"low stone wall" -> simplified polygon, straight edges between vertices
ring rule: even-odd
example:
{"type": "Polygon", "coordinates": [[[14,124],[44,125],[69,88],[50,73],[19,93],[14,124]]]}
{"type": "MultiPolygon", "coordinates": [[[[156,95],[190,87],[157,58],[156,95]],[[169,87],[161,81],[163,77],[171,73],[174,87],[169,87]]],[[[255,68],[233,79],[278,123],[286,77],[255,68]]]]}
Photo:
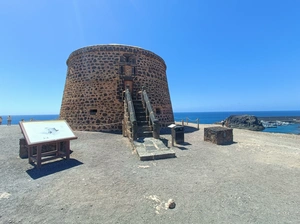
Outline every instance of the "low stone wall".
{"type": "Polygon", "coordinates": [[[223,145],[232,144],[233,142],[233,133],[232,129],[228,128],[220,127],[211,127],[207,128],[204,128],[204,141],[208,141],[218,145],[223,145]]]}

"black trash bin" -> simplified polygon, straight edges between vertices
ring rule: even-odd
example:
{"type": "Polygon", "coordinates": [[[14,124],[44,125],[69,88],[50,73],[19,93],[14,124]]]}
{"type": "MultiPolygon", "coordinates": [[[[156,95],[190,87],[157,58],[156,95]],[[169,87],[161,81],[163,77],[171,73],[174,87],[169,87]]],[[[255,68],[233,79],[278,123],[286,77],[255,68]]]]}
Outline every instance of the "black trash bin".
{"type": "Polygon", "coordinates": [[[182,126],[176,126],[172,128],[172,138],[174,142],[175,140],[176,144],[184,143],[184,127],[182,126]]]}

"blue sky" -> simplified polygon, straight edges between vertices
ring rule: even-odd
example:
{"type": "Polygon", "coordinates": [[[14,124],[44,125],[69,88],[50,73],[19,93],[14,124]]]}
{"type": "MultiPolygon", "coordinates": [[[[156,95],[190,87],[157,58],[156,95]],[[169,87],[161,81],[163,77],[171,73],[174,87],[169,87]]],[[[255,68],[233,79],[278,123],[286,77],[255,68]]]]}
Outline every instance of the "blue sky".
{"type": "Polygon", "coordinates": [[[67,70],[66,61],[72,51],[90,45],[116,43],[138,46],[156,53],[164,59],[167,65],[167,74],[171,98],[174,112],[240,111],[300,110],[300,1],[236,0],[183,1],[171,0],[66,0],[32,0],[28,1],[18,0],[0,0],[0,7],[0,79],[0,115],[41,114],[59,114],[67,70]]]}

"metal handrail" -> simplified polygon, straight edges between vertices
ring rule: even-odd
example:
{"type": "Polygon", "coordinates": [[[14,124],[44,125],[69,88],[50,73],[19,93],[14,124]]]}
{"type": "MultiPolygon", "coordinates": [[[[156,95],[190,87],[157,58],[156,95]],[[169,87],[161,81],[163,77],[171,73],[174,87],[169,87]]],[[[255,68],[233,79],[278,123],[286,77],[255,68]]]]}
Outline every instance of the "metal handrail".
{"type": "Polygon", "coordinates": [[[146,91],[144,87],[142,87],[142,92],[141,96],[143,104],[146,110],[146,115],[150,114],[149,115],[149,121],[150,123],[153,127],[153,137],[159,140],[160,128],[159,120],[156,118],[154,113],[148,96],[146,91]]]}

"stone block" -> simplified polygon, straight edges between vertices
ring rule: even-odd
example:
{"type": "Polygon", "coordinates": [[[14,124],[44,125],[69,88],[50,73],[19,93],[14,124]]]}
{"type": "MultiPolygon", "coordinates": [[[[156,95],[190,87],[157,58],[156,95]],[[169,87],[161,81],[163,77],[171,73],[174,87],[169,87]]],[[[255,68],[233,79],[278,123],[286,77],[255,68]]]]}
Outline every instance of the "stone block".
{"type": "Polygon", "coordinates": [[[208,141],[218,145],[223,145],[232,144],[233,142],[233,133],[232,129],[228,128],[220,127],[211,127],[207,128],[204,128],[204,141],[208,141]]]}

